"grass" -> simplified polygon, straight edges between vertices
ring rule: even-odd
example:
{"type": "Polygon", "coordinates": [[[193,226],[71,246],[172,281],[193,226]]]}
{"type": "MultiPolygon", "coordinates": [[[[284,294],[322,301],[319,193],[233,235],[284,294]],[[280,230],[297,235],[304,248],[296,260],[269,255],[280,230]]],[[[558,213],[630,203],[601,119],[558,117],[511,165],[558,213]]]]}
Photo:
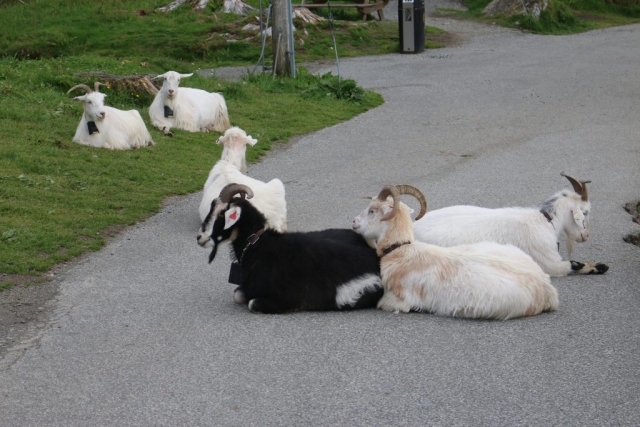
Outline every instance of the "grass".
{"type": "Polygon", "coordinates": [[[529,16],[520,14],[509,17],[502,17],[492,18],[482,15],[483,10],[492,0],[462,0],[468,10],[463,12],[459,11],[447,11],[461,16],[483,21],[495,22],[503,26],[521,29],[535,33],[553,35],[573,34],[599,28],[623,25],[640,22],[640,0],[550,0],[547,10],[543,11],[537,20],[529,16]]]}
{"type": "MultiPolygon", "coordinates": [[[[165,1],[122,1],[30,0],[0,3],[3,24],[0,31],[0,246],[0,289],[10,287],[16,275],[37,277],[56,264],[102,247],[113,232],[155,214],[167,196],[199,192],[213,163],[220,157],[221,148],[214,143],[218,135],[176,131],[170,139],[149,125],[147,110],[152,98],[146,94],[103,88],[107,104],[122,109],[139,109],[157,145],[151,148],[116,152],[82,146],[71,141],[81,115],[81,106],[65,93],[73,84],[93,82],[74,74],[93,70],[119,75],[139,73],[161,73],[169,69],[190,73],[200,68],[228,65],[254,65],[260,55],[260,39],[240,28],[254,19],[216,13],[212,10],[198,14],[186,6],[168,15],[152,12],[165,1]]],[[[312,76],[301,69],[296,79],[273,79],[268,75],[255,75],[237,83],[193,76],[182,84],[224,93],[233,125],[240,126],[260,141],[246,153],[249,161],[255,161],[276,143],[344,121],[382,103],[380,95],[364,91],[351,81],[338,82],[336,76],[312,76]],[[283,115],[281,111],[297,112],[283,115]]],[[[397,51],[397,24],[355,21],[335,22],[335,32],[341,57],[397,51]]],[[[308,26],[305,45],[297,51],[298,61],[335,58],[328,24],[308,26]]]]}

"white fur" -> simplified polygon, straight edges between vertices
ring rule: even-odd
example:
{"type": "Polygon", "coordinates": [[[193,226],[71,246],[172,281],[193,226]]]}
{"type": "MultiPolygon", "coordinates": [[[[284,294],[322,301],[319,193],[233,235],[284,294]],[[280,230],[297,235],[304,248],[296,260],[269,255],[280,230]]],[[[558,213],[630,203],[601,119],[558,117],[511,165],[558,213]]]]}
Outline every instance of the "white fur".
{"type": "Polygon", "coordinates": [[[73,99],[83,103],[84,112],[72,141],[85,145],[115,150],[121,150],[151,146],[155,144],[140,114],[137,110],[121,110],[104,105],[105,94],[98,92],[91,92],[73,99]],[[87,122],[94,121],[100,133],[89,135],[87,122]]]}
{"type": "Polygon", "coordinates": [[[206,187],[200,207],[200,217],[203,222],[210,210],[212,201],[218,196],[223,187],[230,183],[244,184],[250,187],[254,193],[254,197],[248,200],[265,216],[269,228],[282,232],[286,231],[286,217],[287,213],[285,195],[285,189],[282,181],[278,179],[274,179],[266,183],[242,174],[236,166],[225,160],[219,160],[211,171],[209,177],[214,177],[207,188],[206,187]]]}
{"type": "Polygon", "coordinates": [[[353,230],[376,242],[381,260],[381,276],[385,292],[378,304],[379,308],[390,311],[427,311],[434,314],[458,317],[496,319],[507,319],[538,314],[543,311],[556,310],[558,305],[557,291],[551,284],[548,275],[524,252],[512,245],[501,245],[489,242],[446,248],[414,241],[409,207],[400,202],[399,212],[386,222],[379,219],[390,210],[389,201],[381,202],[375,197],[368,208],[353,220],[353,230]],[[409,242],[385,255],[382,251],[394,243],[409,242]]]}
{"type": "MultiPolygon", "coordinates": [[[[236,126],[226,130],[224,135],[219,138],[216,143],[224,146],[221,156],[221,161],[225,161],[235,166],[241,172],[245,174],[247,170],[245,157],[247,144],[254,146],[258,141],[236,126]]],[[[203,197],[199,209],[200,221],[204,220],[210,209],[211,203],[219,194],[222,188],[231,182],[226,181],[226,178],[221,173],[220,168],[216,168],[215,164],[208,176],[203,189],[203,197]]]]}
{"type": "Polygon", "coordinates": [[[365,292],[369,291],[373,291],[381,286],[381,280],[380,276],[372,274],[368,274],[352,280],[338,287],[336,297],[336,304],[338,308],[355,305],[365,292]]]}
{"type": "Polygon", "coordinates": [[[155,78],[163,78],[163,86],[156,95],[149,109],[149,114],[152,124],[166,134],[170,134],[170,128],[176,128],[192,132],[226,131],[230,126],[226,102],[221,94],[214,92],[209,92],[199,89],[185,87],[179,88],[180,79],[191,76],[193,74],[180,74],[173,71],[169,71],[155,78]],[[164,117],[164,105],[173,110],[173,118],[164,117]]]}
{"type": "Polygon", "coordinates": [[[582,243],[588,239],[590,233],[589,220],[590,202],[581,200],[581,196],[570,190],[564,190],[551,197],[542,207],[552,216],[552,222],[548,221],[538,208],[524,208],[516,207],[496,209],[490,209],[473,206],[453,206],[431,211],[413,225],[415,238],[420,241],[441,246],[452,246],[475,243],[483,241],[491,241],[503,244],[511,244],[519,248],[532,257],[542,268],[547,273],[554,277],[565,276],[571,273],[583,274],[591,272],[586,269],[574,271],[569,261],[563,261],[558,249],[559,237],[565,234],[569,253],[574,241],[582,243]]]}

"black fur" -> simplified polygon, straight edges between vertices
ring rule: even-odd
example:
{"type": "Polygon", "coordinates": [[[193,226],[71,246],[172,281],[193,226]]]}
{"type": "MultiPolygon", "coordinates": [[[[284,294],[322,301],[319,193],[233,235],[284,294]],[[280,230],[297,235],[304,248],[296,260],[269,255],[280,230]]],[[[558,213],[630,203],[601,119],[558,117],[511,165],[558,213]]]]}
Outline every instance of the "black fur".
{"type": "Polygon", "coordinates": [[[341,285],[366,274],[380,275],[379,261],[374,249],[370,248],[360,235],[348,229],[331,229],[322,231],[281,233],[268,228],[254,244],[249,244],[247,239],[266,225],[265,217],[247,201],[235,198],[226,209],[234,205],[240,206],[242,210],[239,220],[229,229],[224,230],[224,210],[215,220],[211,237],[214,245],[210,260],[215,257],[217,245],[235,235],[232,245],[232,253],[236,260],[241,260],[242,283],[239,287],[253,311],[265,313],[278,313],[302,310],[330,310],[375,307],[383,292],[381,285],[374,291],[367,292],[352,306],[338,307],[336,303],[337,288],[341,285]]]}

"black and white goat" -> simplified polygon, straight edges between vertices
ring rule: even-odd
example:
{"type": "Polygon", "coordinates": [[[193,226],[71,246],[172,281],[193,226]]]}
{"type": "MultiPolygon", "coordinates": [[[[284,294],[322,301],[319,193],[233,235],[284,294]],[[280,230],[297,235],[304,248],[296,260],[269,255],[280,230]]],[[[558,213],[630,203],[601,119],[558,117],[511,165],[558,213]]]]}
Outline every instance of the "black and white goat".
{"type": "Polygon", "coordinates": [[[591,181],[579,181],[561,172],[572,184],[574,191],[567,189],[558,192],[537,208],[525,208],[517,207],[494,209],[463,205],[447,207],[431,211],[413,225],[416,240],[445,247],[488,241],[514,245],[532,257],[546,273],[554,277],[565,276],[569,274],[604,274],[609,268],[607,264],[591,262],[564,261],[558,250],[558,243],[561,235],[565,234],[567,252],[571,255],[574,241],[581,243],[586,241],[590,234],[589,215],[591,208],[586,184],[591,181]]]}
{"type": "Polygon", "coordinates": [[[233,183],[226,186],[211,204],[211,209],[197,237],[198,244],[204,247],[213,246],[209,262],[215,258],[219,244],[230,240],[232,247],[232,254],[239,264],[241,272],[240,286],[235,290],[234,299],[236,303],[248,305],[250,311],[260,313],[279,313],[302,310],[342,310],[374,307],[382,294],[379,263],[376,253],[357,233],[347,229],[332,229],[320,231],[283,233],[267,228],[265,217],[247,200],[253,196],[252,190],[245,185],[233,183]],[[237,193],[242,196],[233,198],[237,193]]]}

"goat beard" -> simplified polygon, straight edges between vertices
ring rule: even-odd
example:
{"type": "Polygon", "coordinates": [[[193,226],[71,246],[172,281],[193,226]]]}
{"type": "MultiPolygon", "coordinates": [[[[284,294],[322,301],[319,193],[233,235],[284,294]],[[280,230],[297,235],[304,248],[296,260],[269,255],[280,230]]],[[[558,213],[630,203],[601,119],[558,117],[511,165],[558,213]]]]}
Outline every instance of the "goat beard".
{"type": "Polygon", "coordinates": [[[567,238],[565,243],[566,243],[567,256],[570,257],[573,251],[573,241],[569,238],[567,238]]]}

